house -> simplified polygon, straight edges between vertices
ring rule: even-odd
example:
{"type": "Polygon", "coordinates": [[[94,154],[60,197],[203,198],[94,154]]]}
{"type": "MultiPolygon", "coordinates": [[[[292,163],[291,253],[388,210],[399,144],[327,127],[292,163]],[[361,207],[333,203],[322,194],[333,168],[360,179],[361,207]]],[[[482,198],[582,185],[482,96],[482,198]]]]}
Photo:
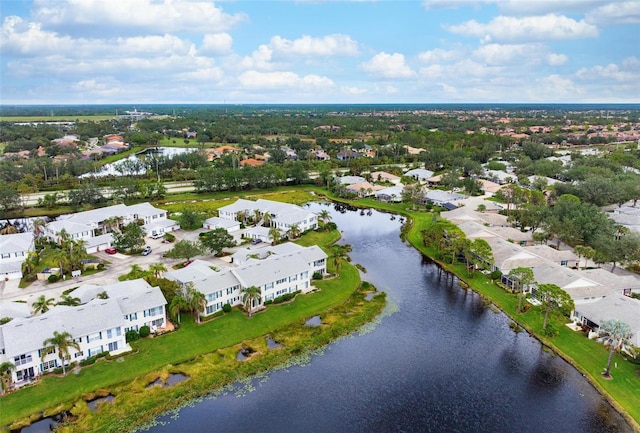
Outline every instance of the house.
{"type": "Polygon", "coordinates": [[[240,161],[240,166],[260,166],[264,165],[264,161],[261,161],[254,158],[247,158],[240,161]]]}
{"type": "Polygon", "coordinates": [[[601,323],[606,320],[616,319],[620,320],[630,326],[632,333],[630,341],[633,346],[640,346],[640,300],[635,299],[618,293],[614,293],[592,303],[578,305],[572,315],[573,320],[578,322],[589,328],[593,331],[597,331],[601,323]]]}
{"type": "Polygon", "coordinates": [[[452,203],[461,200],[465,198],[463,195],[455,193],[450,193],[445,191],[437,190],[429,190],[425,195],[425,201],[433,203],[435,205],[441,206],[447,203],[452,203]]]}
{"type": "Polygon", "coordinates": [[[188,266],[180,269],[169,271],[164,274],[164,278],[175,281],[183,287],[185,287],[189,282],[206,278],[215,275],[217,271],[214,270],[211,263],[204,260],[196,259],[191,262],[188,266]]]}
{"type": "Polygon", "coordinates": [[[212,217],[207,219],[203,223],[203,228],[208,230],[212,230],[222,228],[230,232],[236,231],[240,230],[240,222],[233,220],[226,219],[218,217],[212,217]]]}
{"type": "Polygon", "coordinates": [[[345,190],[355,194],[359,197],[364,197],[368,196],[373,195],[374,191],[377,190],[383,189],[384,187],[377,185],[373,185],[366,181],[362,182],[353,184],[346,186],[345,190]]]}
{"type": "Polygon", "coordinates": [[[638,233],[640,233],[640,207],[624,206],[612,210],[614,211],[607,213],[608,217],[618,224],[638,233]]]}
{"type": "Polygon", "coordinates": [[[402,192],[404,188],[403,186],[394,186],[375,191],[374,195],[377,200],[385,202],[402,202],[402,192]]]}
{"type": "Polygon", "coordinates": [[[424,169],[416,168],[418,169],[413,169],[408,171],[404,173],[404,177],[405,176],[411,177],[420,182],[426,182],[426,180],[432,177],[433,177],[434,173],[432,171],[424,169]]]}
{"type": "Polygon", "coordinates": [[[74,292],[90,301],[78,306],[56,306],[43,314],[31,317],[18,317],[5,324],[0,326],[0,362],[12,362],[16,368],[12,371],[13,381],[18,382],[29,380],[43,373],[62,366],[58,353],[52,353],[42,358],[44,348],[43,341],[53,336],[53,331],[70,333],[76,343],[80,344],[80,350],[70,349],[70,356],[65,363],[78,362],[104,352],[108,352],[113,355],[130,350],[125,337],[126,332],[131,329],[139,330],[143,326],[148,326],[153,330],[166,327],[165,309],[166,301],[159,288],[150,286],[142,279],[101,287],[89,286],[85,289],[79,288],[74,292]],[[107,293],[108,298],[93,297],[88,293],[98,291],[107,293]]]}
{"type": "Polygon", "coordinates": [[[378,171],[370,173],[370,177],[373,182],[387,182],[392,184],[397,185],[401,183],[401,178],[398,176],[382,171],[378,171]]]}
{"type": "Polygon", "coordinates": [[[17,233],[13,234],[0,235],[0,279],[18,279],[22,278],[22,264],[28,257],[30,252],[35,251],[33,233],[17,233]]]}
{"type": "MultiPolygon", "coordinates": [[[[207,304],[201,314],[208,316],[221,310],[225,304],[236,306],[242,304],[242,289],[252,286],[260,288],[261,292],[261,299],[253,303],[252,308],[258,307],[269,301],[285,294],[297,292],[307,293],[314,288],[311,282],[314,273],[325,274],[327,254],[316,246],[306,248],[291,244],[270,247],[267,251],[261,249],[250,255],[245,251],[234,254],[234,263],[239,265],[211,273],[203,278],[195,278],[190,281],[181,280],[183,284],[192,283],[195,290],[204,294],[207,304]]],[[[174,279],[176,273],[166,273],[167,278],[174,279]]]]}
{"type": "Polygon", "coordinates": [[[366,182],[366,178],[359,176],[352,176],[346,175],[348,176],[339,176],[334,178],[334,180],[338,183],[342,185],[351,185],[353,184],[366,182]]]}
{"type": "MultiPolygon", "coordinates": [[[[220,218],[231,220],[237,220],[238,213],[242,212],[247,216],[252,216],[257,213],[264,216],[267,212],[270,216],[270,226],[279,228],[284,233],[291,229],[292,226],[296,225],[299,231],[303,232],[317,228],[317,215],[299,206],[275,201],[261,199],[254,201],[243,199],[238,199],[237,201],[227,206],[222,207],[218,210],[220,218]]],[[[262,239],[263,233],[254,233],[263,240],[265,241],[268,239],[262,239]]]]}
{"type": "Polygon", "coordinates": [[[362,155],[361,154],[355,151],[351,150],[345,150],[338,152],[336,156],[338,160],[349,160],[358,158],[362,155]]]}
{"type": "Polygon", "coordinates": [[[484,193],[484,195],[488,197],[491,197],[504,186],[501,184],[484,179],[477,179],[481,184],[481,189],[484,193]]]}
{"type": "Polygon", "coordinates": [[[500,170],[486,170],[484,176],[489,180],[500,185],[502,185],[515,182],[518,178],[514,175],[500,170]]]}
{"type": "Polygon", "coordinates": [[[111,246],[112,237],[109,231],[109,224],[105,222],[110,219],[118,219],[121,226],[134,221],[141,223],[148,236],[152,236],[172,231],[178,228],[178,222],[167,219],[167,211],[155,207],[148,203],[141,203],[129,206],[122,204],[72,214],[49,223],[45,227],[45,236],[55,242],[59,241],[60,233],[64,230],[71,240],[83,240],[87,242],[87,252],[92,253],[103,250],[111,246]]]}

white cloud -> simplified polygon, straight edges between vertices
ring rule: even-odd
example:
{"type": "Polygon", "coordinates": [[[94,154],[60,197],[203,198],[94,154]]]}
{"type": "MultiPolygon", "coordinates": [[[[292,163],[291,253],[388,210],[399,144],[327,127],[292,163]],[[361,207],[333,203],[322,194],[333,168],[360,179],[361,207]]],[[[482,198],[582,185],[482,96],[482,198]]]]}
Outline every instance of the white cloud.
{"type": "Polygon", "coordinates": [[[198,51],[207,54],[222,54],[229,53],[232,48],[233,38],[227,33],[216,33],[214,34],[208,34],[204,35],[202,44],[198,51]]]}
{"type": "Polygon", "coordinates": [[[559,66],[564,65],[568,61],[568,57],[567,56],[563,54],[549,53],[546,58],[548,65],[553,66],[559,66]]]}
{"type": "Polygon", "coordinates": [[[423,62],[428,63],[435,63],[446,62],[460,59],[463,54],[461,51],[453,50],[447,50],[436,48],[436,49],[423,52],[418,54],[418,59],[423,62]]]}
{"type": "Polygon", "coordinates": [[[421,3],[427,10],[448,9],[457,9],[463,7],[471,7],[478,8],[484,5],[495,5],[503,13],[510,15],[537,15],[551,13],[585,13],[601,5],[604,0],[573,0],[569,1],[547,0],[440,0],[425,0],[421,3]]]}
{"type": "Polygon", "coordinates": [[[340,88],[341,92],[350,95],[354,95],[354,96],[366,94],[368,90],[363,88],[351,86],[352,87],[344,86],[340,88]]]}
{"type": "Polygon", "coordinates": [[[137,31],[166,32],[170,33],[184,31],[203,33],[226,31],[247,18],[242,14],[232,15],[225,13],[211,2],[184,0],[119,0],[115,1],[95,0],[69,0],[65,1],[35,0],[33,7],[33,16],[47,28],[66,29],[72,30],[73,26],[88,28],[104,33],[137,31]]]}
{"type": "Polygon", "coordinates": [[[42,30],[41,25],[37,23],[25,22],[22,18],[15,16],[8,16],[3,22],[1,30],[0,47],[4,55],[10,54],[19,55],[35,55],[65,51],[70,51],[73,40],[69,37],[58,37],[55,33],[42,30]]]}
{"type": "Polygon", "coordinates": [[[258,69],[267,70],[271,70],[273,67],[272,63],[271,63],[273,51],[269,46],[265,45],[261,45],[249,56],[245,56],[237,65],[243,70],[258,69]]]}
{"type": "Polygon", "coordinates": [[[504,72],[504,68],[500,66],[487,66],[470,59],[465,59],[453,64],[445,65],[432,65],[420,69],[419,73],[420,77],[431,80],[442,79],[447,79],[454,78],[458,80],[471,79],[486,79],[500,74],[504,72]]]}
{"type": "Polygon", "coordinates": [[[319,56],[323,57],[336,56],[353,56],[358,55],[358,43],[352,40],[348,35],[338,34],[331,34],[320,38],[316,38],[306,35],[294,40],[289,40],[278,36],[274,36],[269,43],[274,52],[287,56],[319,56]]]}
{"type": "Polygon", "coordinates": [[[328,78],[312,74],[300,77],[296,73],[287,71],[272,72],[246,71],[237,78],[239,82],[244,88],[251,89],[281,89],[300,88],[304,89],[315,88],[325,88],[334,86],[333,81],[328,78]]]}
{"type": "Polygon", "coordinates": [[[369,61],[361,63],[360,67],[365,71],[371,74],[385,78],[408,78],[414,76],[415,72],[410,67],[406,65],[404,55],[399,53],[389,54],[382,52],[377,54],[369,61]]]}
{"type": "Polygon", "coordinates": [[[616,2],[602,5],[591,11],[587,15],[585,21],[589,23],[601,26],[610,26],[624,24],[636,24],[640,23],[640,1],[636,1],[616,2]]]}
{"type": "Polygon", "coordinates": [[[600,65],[596,65],[588,68],[582,68],[576,72],[576,78],[588,82],[603,82],[607,83],[616,82],[623,82],[635,85],[635,95],[640,97],[640,88],[637,83],[640,83],[640,60],[635,57],[630,57],[623,60],[621,66],[614,64],[609,64],[604,66],[600,65]]]}
{"type": "Polygon", "coordinates": [[[598,36],[598,29],[594,26],[583,21],[579,21],[560,15],[549,14],[542,16],[535,16],[519,18],[504,16],[498,16],[486,24],[471,20],[458,25],[445,26],[446,29],[454,33],[472,37],[488,38],[492,41],[533,41],[590,38],[598,36]]]}

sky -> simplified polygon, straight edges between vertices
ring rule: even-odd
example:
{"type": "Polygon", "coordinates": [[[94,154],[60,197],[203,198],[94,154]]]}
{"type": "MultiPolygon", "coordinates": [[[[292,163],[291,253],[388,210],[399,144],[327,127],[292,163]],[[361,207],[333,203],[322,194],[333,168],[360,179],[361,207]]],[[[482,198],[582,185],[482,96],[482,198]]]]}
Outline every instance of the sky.
{"type": "Polygon", "coordinates": [[[640,103],[640,0],[453,0],[395,1],[283,0],[276,1],[118,0],[0,0],[0,104],[103,104],[180,103],[231,104],[432,103],[640,103]]]}

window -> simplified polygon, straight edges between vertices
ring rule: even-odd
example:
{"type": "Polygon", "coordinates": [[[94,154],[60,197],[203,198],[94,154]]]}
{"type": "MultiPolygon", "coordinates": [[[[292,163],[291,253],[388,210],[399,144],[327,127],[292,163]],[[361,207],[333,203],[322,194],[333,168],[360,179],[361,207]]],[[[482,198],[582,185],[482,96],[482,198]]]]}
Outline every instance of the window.
{"type": "Polygon", "coordinates": [[[91,334],[88,336],[87,337],[87,342],[89,343],[98,340],[102,339],[102,334],[101,332],[97,332],[99,333],[91,334]]]}
{"type": "Polygon", "coordinates": [[[128,317],[130,321],[137,320],[137,312],[135,313],[130,313],[128,317]]]}
{"type": "Polygon", "coordinates": [[[109,351],[116,351],[118,348],[118,342],[116,341],[114,342],[109,343],[108,348],[109,351]]]}
{"type": "Polygon", "coordinates": [[[265,284],[265,290],[269,290],[274,288],[274,284],[272,281],[271,283],[265,284]]]}
{"type": "Polygon", "coordinates": [[[102,346],[97,346],[99,347],[96,347],[89,349],[88,353],[89,357],[90,357],[94,356],[103,352],[103,350],[102,346]]]}
{"type": "Polygon", "coordinates": [[[561,266],[567,266],[568,262],[567,260],[562,260],[561,262],[561,266]]]}
{"type": "Polygon", "coordinates": [[[144,316],[145,317],[154,316],[159,315],[163,313],[163,307],[161,306],[146,310],[145,309],[144,316]]]}
{"type": "Polygon", "coordinates": [[[24,354],[14,358],[14,362],[16,366],[23,365],[32,362],[32,355],[26,355],[24,354]]]}
{"type": "Polygon", "coordinates": [[[74,355],[74,358],[78,358],[83,356],[83,352],[81,351],[80,352],[76,352],[74,355]]]}
{"type": "Polygon", "coordinates": [[[276,281],[276,284],[283,284],[287,282],[287,278],[282,278],[284,279],[280,279],[276,281]]]}
{"type": "Polygon", "coordinates": [[[46,371],[50,369],[54,369],[56,366],[56,360],[52,360],[47,362],[42,363],[40,367],[41,369],[41,371],[46,371]]]}

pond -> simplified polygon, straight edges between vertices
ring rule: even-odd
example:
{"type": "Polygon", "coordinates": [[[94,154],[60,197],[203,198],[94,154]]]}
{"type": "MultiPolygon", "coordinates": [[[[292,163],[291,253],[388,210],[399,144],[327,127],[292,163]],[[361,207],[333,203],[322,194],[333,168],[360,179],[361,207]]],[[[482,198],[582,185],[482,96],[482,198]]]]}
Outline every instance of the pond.
{"type": "Polygon", "coordinates": [[[180,410],[176,417],[169,414],[160,418],[158,424],[149,430],[154,433],[182,431],[197,432],[445,432],[632,432],[631,428],[578,372],[562,359],[544,350],[539,342],[525,333],[515,333],[509,327],[509,318],[489,308],[475,292],[460,288],[455,279],[399,239],[400,220],[379,212],[360,212],[332,205],[312,204],[310,210],[328,209],[343,234],[341,242],[352,245],[352,261],[363,265],[369,271],[362,276],[388,295],[389,307],[374,329],[330,344],[322,354],[312,356],[308,364],[275,371],[251,382],[251,392],[229,393],[202,400],[180,410]]]}
{"type": "Polygon", "coordinates": [[[148,169],[154,169],[153,165],[156,160],[155,156],[160,156],[168,158],[186,153],[197,151],[199,149],[193,148],[159,147],[154,148],[150,148],[113,163],[106,164],[101,167],[100,171],[83,174],[80,178],[89,177],[118,176],[137,175],[142,175],[146,173],[148,169]]]}

